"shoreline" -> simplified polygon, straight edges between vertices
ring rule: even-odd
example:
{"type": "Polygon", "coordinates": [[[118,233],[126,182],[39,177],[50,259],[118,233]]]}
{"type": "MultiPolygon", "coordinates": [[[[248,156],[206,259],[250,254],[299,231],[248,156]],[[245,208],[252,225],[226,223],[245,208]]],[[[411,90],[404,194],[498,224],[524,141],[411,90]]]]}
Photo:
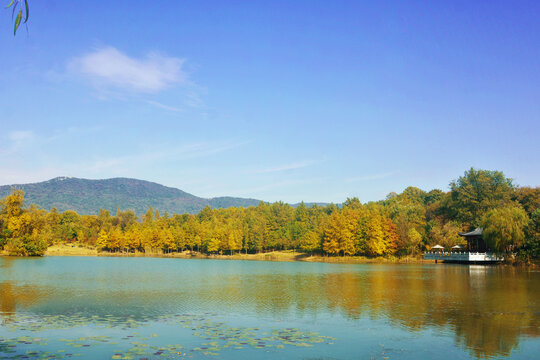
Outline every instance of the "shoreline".
{"type": "MultiPolygon", "coordinates": [[[[113,257],[141,257],[160,258],[183,259],[203,259],[226,260],[270,261],[277,262],[301,262],[324,263],[349,264],[436,264],[435,260],[426,260],[420,257],[407,256],[399,258],[397,257],[391,257],[387,258],[383,257],[371,258],[360,256],[333,256],[314,255],[307,253],[294,251],[290,250],[286,251],[275,251],[251,254],[239,253],[231,255],[221,254],[205,254],[187,250],[183,252],[167,253],[150,252],[122,253],[101,252],[96,249],[63,244],[50,246],[43,255],[51,257],[60,256],[113,257]]],[[[504,262],[496,264],[490,264],[490,266],[503,266],[524,267],[534,269],[540,268],[540,264],[535,262],[527,263],[520,260],[516,260],[512,262],[504,262]]],[[[3,251],[0,251],[0,256],[13,256],[3,251]]],[[[438,264],[444,264],[444,262],[438,262],[438,264]]]]}
{"type": "Polygon", "coordinates": [[[341,256],[335,257],[316,255],[294,251],[275,251],[263,253],[248,254],[238,253],[230,255],[222,254],[205,254],[194,251],[189,251],[170,253],[122,253],[100,252],[96,249],[66,245],[53,245],[47,249],[44,256],[74,256],[117,257],[144,257],[167,258],[192,259],[242,260],[286,262],[308,262],[331,263],[349,264],[372,263],[401,263],[434,264],[435,260],[425,260],[417,257],[389,258],[380,257],[378,258],[370,258],[359,256],[341,256]]]}

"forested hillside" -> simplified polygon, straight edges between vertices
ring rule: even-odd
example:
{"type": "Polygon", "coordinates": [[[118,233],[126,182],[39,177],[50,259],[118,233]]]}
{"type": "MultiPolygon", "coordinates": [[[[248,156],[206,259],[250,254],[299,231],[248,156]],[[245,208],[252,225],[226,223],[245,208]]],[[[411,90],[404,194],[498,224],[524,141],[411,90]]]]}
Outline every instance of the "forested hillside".
{"type": "Polygon", "coordinates": [[[177,213],[197,213],[206,206],[214,208],[225,208],[235,206],[253,206],[258,204],[260,200],[229,197],[222,197],[209,199],[201,198],[178,189],[164,186],[156,183],[134,179],[124,178],[118,178],[99,180],[94,180],[65,177],[59,177],[47,181],[38,183],[0,186],[0,197],[4,197],[10,194],[12,188],[20,189],[25,192],[25,199],[27,203],[35,204],[46,210],[54,208],[61,212],[71,210],[83,215],[98,214],[101,208],[114,213],[118,208],[132,210],[139,215],[144,214],[150,205],[162,212],[177,213]]]}
{"type": "Polygon", "coordinates": [[[427,192],[415,187],[408,187],[400,194],[390,193],[385,200],[363,204],[356,198],[348,199],[339,207],[333,204],[322,206],[301,204],[295,207],[282,203],[267,204],[260,202],[257,206],[214,209],[207,206],[197,214],[164,214],[150,207],[140,218],[131,210],[119,210],[113,215],[107,210],[101,210],[98,215],[80,215],[73,211],[42,210],[34,206],[24,206],[24,193],[18,189],[2,200],[0,212],[0,247],[11,254],[40,255],[47,246],[56,243],[77,243],[111,252],[176,252],[188,249],[208,253],[258,252],[262,251],[295,249],[306,252],[333,255],[395,256],[414,255],[436,244],[448,247],[465,242],[457,233],[480,227],[484,228],[484,237],[490,248],[500,253],[514,253],[528,260],[540,257],[540,188],[517,187],[502,172],[471,169],[450,184],[450,191],[446,192],[437,189],[427,192]]]}

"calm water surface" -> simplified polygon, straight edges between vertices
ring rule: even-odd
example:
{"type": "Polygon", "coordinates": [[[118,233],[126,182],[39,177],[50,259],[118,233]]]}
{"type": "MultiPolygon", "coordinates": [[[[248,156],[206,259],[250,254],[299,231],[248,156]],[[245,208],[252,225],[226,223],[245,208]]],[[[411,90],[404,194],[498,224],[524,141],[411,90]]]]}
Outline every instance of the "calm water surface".
{"type": "Polygon", "coordinates": [[[315,263],[168,259],[154,258],[52,257],[33,259],[0,257],[0,359],[151,359],[210,358],[237,359],[241,358],[340,359],[464,359],[487,358],[539,359],[540,353],[540,272],[513,268],[440,264],[436,265],[350,265],[315,263]]]}

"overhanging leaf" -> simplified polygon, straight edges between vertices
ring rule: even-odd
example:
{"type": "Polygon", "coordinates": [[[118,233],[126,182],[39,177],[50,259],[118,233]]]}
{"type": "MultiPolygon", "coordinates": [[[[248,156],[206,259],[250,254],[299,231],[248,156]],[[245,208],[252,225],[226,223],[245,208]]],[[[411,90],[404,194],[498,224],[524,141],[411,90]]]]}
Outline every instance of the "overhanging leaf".
{"type": "Polygon", "coordinates": [[[14,0],[13,0],[9,3],[10,4],[5,7],[8,8],[12,6],[14,2],[14,0]]]}
{"type": "Polygon", "coordinates": [[[28,21],[29,13],[29,9],[28,2],[29,1],[25,0],[25,5],[26,15],[24,23],[25,23],[28,21]]]}
{"type": "Polygon", "coordinates": [[[13,19],[15,11],[16,13],[17,6],[19,3],[18,1],[17,4],[16,2],[12,9],[12,21],[13,19]]]}
{"type": "Polygon", "coordinates": [[[14,35],[16,35],[16,32],[20,24],[22,17],[22,9],[21,9],[18,14],[15,20],[14,29],[14,35]]]}

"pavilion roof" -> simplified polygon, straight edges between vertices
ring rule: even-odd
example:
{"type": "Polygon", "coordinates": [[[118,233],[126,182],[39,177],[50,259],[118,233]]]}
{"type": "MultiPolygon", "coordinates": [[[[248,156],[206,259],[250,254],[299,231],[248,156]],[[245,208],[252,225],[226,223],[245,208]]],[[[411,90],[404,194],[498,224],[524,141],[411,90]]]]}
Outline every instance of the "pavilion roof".
{"type": "Polygon", "coordinates": [[[461,236],[467,237],[468,236],[481,236],[483,233],[483,229],[481,228],[476,228],[475,230],[465,233],[457,233],[461,236]]]}

